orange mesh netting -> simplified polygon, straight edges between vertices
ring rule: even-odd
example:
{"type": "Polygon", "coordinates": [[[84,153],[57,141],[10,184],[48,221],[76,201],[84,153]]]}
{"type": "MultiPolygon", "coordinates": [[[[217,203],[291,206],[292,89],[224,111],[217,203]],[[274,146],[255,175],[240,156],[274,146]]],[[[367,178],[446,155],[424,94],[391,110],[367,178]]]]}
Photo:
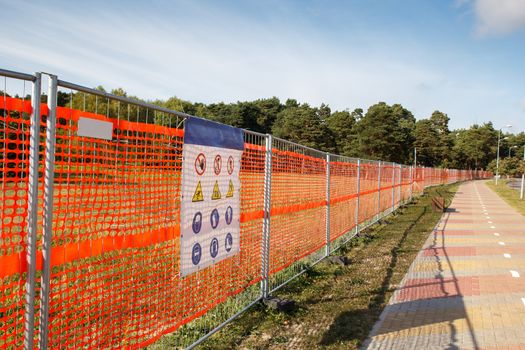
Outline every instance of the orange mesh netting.
{"type": "Polygon", "coordinates": [[[296,147],[281,141],[277,141],[273,154],[271,179],[272,183],[271,202],[270,273],[279,271],[320,248],[326,242],[325,225],[326,212],[325,208],[326,202],[326,163],[323,155],[319,151],[319,156],[304,155],[296,152],[296,147]]]}
{"type": "Polygon", "coordinates": [[[357,163],[349,162],[345,162],[337,158],[330,162],[330,235],[332,241],[336,239],[351,229],[355,226],[355,210],[357,202],[357,163]]]}
{"type": "MultiPolygon", "coordinates": [[[[182,159],[183,129],[139,122],[62,107],[57,107],[57,120],[51,273],[49,348],[95,348],[142,347],[175,330],[260,281],[264,187],[265,137],[247,136],[241,166],[241,249],[239,254],[184,278],[179,278],[180,182],[182,159]],[[113,140],[77,137],[80,116],[113,123],[113,140]]],[[[24,286],[27,272],[26,253],[30,105],[28,101],[6,97],[0,103],[2,154],[0,161],[2,166],[0,260],[0,348],[19,348],[23,346],[24,318],[24,286]]],[[[271,197],[270,274],[275,274],[326,245],[326,194],[327,166],[325,154],[277,139],[272,148],[271,197]]],[[[424,186],[487,176],[491,173],[424,168],[413,169],[389,163],[362,161],[359,168],[359,223],[363,223],[388,210],[396,203],[407,200],[411,193],[422,193],[424,186]]],[[[334,241],[355,227],[358,180],[357,160],[332,155],[330,163],[330,239],[334,241]]],[[[42,269],[41,252],[37,257],[37,271],[42,269]]],[[[42,105],[42,115],[48,112],[42,105]]]]}
{"type": "Polygon", "coordinates": [[[26,251],[26,223],[28,211],[29,157],[29,137],[31,105],[30,101],[3,96],[0,100],[0,141],[2,149],[0,153],[1,180],[0,199],[0,342],[0,348],[22,348],[24,331],[24,298],[27,264],[25,257],[26,251]]]}

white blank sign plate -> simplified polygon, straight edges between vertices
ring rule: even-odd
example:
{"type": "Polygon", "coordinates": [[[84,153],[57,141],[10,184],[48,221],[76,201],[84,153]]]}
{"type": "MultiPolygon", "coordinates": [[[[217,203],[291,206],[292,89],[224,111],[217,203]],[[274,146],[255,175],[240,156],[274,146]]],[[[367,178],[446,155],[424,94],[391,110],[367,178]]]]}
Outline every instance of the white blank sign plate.
{"type": "Polygon", "coordinates": [[[78,130],[77,135],[80,136],[96,138],[108,140],[112,140],[113,127],[113,123],[84,117],[80,117],[78,123],[78,130]]]}

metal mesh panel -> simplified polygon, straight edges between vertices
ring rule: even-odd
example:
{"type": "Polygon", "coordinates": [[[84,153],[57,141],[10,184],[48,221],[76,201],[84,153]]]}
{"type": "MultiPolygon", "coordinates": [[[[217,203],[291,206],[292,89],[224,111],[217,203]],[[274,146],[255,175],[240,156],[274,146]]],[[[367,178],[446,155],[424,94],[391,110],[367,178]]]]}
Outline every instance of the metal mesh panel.
{"type": "Polygon", "coordinates": [[[401,202],[404,203],[408,201],[410,199],[412,182],[412,168],[408,166],[402,166],[401,171],[401,202]]]}
{"type": "Polygon", "coordinates": [[[261,296],[255,285],[260,278],[264,155],[264,136],[246,134],[246,145],[241,168],[241,251],[238,255],[185,278],[179,278],[180,177],[183,139],[182,121],[178,116],[68,90],[69,104],[57,108],[56,160],[55,177],[49,334],[49,347],[139,347],[148,345],[163,335],[178,330],[169,338],[162,340],[171,345],[187,346],[261,296]],[[111,122],[114,128],[111,141],[77,136],[79,117],[85,117],[111,122]],[[205,313],[205,317],[193,322],[191,327],[182,327],[205,313]]]}
{"type": "Polygon", "coordinates": [[[297,262],[307,257],[311,260],[317,260],[316,256],[311,254],[323,248],[326,242],[325,228],[326,212],[326,168],[325,153],[314,150],[279,139],[274,139],[272,158],[271,223],[269,271],[271,276],[270,281],[270,289],[272,290],[280,285],[290,277],[303,270],[303,265],[297,262]]]}
{"type": "Polygon", "coordinates": [[[365,224],[369,221],[374,218],[378,210],[377,202],[378,182],[378,177],[379,175],[377,162],[365,160],[360,160],[360,180],[359,203],[359,224],[365,224]]]}
{"type": "Polygon", "coordinates": [[[31,97],[31,82],[0,76],[0,165],[1,169],[0,176],[0,283],[0,348],[13,349],[23,348],[24,342],[24,299],[28,268],[26,257],[28,247],[27,230],[29,190],[30,115],[32,110],[31,97]]]}
{"type": "Polygon", "coordinates": [[[380,204],[381,212],[388,213],[392,211],[393,203],[392,199],[394,187],[394,167],[393,163],[382,162],[381,167],[381,189],[380,204]]]}
{"type": "Polygon", "coordinates": [[[139,346],[157,337],[185,316],[178,300],[171,299],[173,288],[186,288],[173,278],[178,272],[178,256],[172,253],[178,248],[179,201],[182,130],[170,126],[179,124],[176,117],[89,95],[67,91],[70,102],[57,108],[55,167],[55,184],[53,196],[53,225],[49,317],[49,346],[53,348],[76,347],[104,347],[139,346]],[[113,123],[113,134],[111,140],[77,136],[78,123],[81,116],[113,123]],[[159,121],[167,126],[152,124],[159,121]]]}
{"type": "MultiPolygon", "coordinates": [[[[357,159],[348,157],[334,155],[331,156],[330,169],[330,232],[331,241],[334,242],[340,237],[351,231],[356,225],[356,211],[358,186],[357,177],[357,159]]],[[[337,248],[340,244],[334,244],[333,247],[337,248]]]]}
{"type": "Polygon", "coordinates": [[[394,197],[394,208],[397,208],[400,202],[400,198],[401,180],[401,167],[399,164],[395,164],[393,169],[394,173],[394,189],[393,193],[394,197]]]}
{"type": "Polygon", "coordinates": [[[418,167],[415,169],[414,188],[414,193],[418,194],[422,193],[425,186],[424,175],[425,175],[424,170],[424,168],[418,167]]]}
{"type": "MultiPolygon", "coordinates": [[[[172,290],[173,298],[178,299],[183,295],[186,300],[186,304],[180,304],[181,309],[187,308],[186,312],[191,315],[179,329],[180,323],[173,328],[176,332],[161,339],[159,343],[169,347],[185,347],[202,340],[235,315],[245,310],[261,298],[261,293],[258,283],[261,279],[262,249],[263,201],[265,152],[265,136],[257,133],[246,131],[244,135],[245,143],[241,163],[240,175],[241,185],[241,218],[240,253],[232,258],[224,260],[196,274],[185,277],[181,281],[187,281],[187,287],[186,291],[172,290]],[[201,299],[204,305],[199,309],[192,307],[187,301],[201,299]]],[[[173,253],[178,256],[178,250],[173,253]]]]}

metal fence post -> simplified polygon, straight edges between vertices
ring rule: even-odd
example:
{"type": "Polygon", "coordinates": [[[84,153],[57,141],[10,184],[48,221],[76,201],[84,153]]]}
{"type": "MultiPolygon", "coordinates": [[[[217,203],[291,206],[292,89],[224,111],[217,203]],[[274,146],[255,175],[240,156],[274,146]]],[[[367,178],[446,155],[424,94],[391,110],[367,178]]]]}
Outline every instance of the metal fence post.
{"type": "Polygon", "coordinates": [[[378,194],[377,199],[378,197],[377,204],[377,220],[379,220],[381,212],[381,161],[378,161],[378,194]]]}
{"type": "Polygon", "coordinates": [[[32,111],[30,121],[29,173],[28,202],[27,237],[27,252],[26,256],[28,267],[25,296],[25,318],[24,341],[24,349],[31,350],[34,346],[34,321],[35,299],[36,267],[36,249],[37,231],[38,209],[39,162],[40,122],[41,73],[35,73],[35,79],[32,85],[32,94],[31,101],[32,111]]]}
{"type": "Polygon", "coordinates": [[[359,215],[360,195],[360,159],[358,159],[357,162],[357,195],[356,199],[355,218],[355,234],[357,235],[359,232],[359,215]]]}
{"type": "Polygon", "coordinates": [[[410,182],[409,193],[409,201],[412,201],[413,197],[413,166],[410,166],[409,171],[410,182]]]}
{"type": "Polygon", "coordinates": [[[49,74],[48,97],[47,105],[49,110],[47,118],[46,131],[45,159],[44,174],[44,189],[43,230],[43,243],[42,248],[43,264],[41,284],[40,321],[39,326],[40,328],[39,349],[48,349],[49,317],[50,279],[50,267],[52,234],[53,208],[54,175],[55,155],[56,133],[56,115],[57,93],[57,77],[49,74]]]}
{"type": "Polygon", "coordinates": [[[393,213],[395,209],[394,210],[395,206],[395,167],[396,163],[392,163],[392,205],[391,212],[393,213]]]}
{"type": "Polygon", "coordinates": [[[264,215],[263,222],[262,253],[261,264],[262,262],[261,271],[261,294],[263,298],[267,298],[269,294],[269,274],[270,240],[270,222],[271,200],[271,184],[272,162],[272,150],[273,142],[272,135],[267,134],[265,142],[265,157],[264,180],[264,200],[263,207],[264,215]]]}
{"type": "Polygon", "coordinates": [[[330,233],[330,155],[328,152],[326,155],[326,250],[325,254],[326,256],[330,255],[330,244],[331,240],[330,233]]]}

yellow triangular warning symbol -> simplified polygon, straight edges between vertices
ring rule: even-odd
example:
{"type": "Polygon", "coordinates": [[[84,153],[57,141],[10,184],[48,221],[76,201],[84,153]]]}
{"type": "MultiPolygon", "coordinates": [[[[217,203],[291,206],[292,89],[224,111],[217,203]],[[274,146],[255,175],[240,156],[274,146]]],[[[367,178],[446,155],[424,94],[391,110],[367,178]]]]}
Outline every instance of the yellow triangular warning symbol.
{"type": "Polygon", "coordinates": [[[216,200],[221,199],[221,195],[217,179],[216,181],[213,190],[212,196],[211,198],[212,200],[216,200]]]}
{"type": "Polygon", "coordinates": [[[233,197],[234,193],[234,186],[232,181],[230,179],[229,184],[228,191],[226,195],[227,198],[232,197],[233,197]]]}
{"type": "Polygon", "coordinates": [[[198,183],[192,199],[192,202],[195,202],[204,201],[204,198],[202,190],[201,182],[199,181],[198,183]]]}

